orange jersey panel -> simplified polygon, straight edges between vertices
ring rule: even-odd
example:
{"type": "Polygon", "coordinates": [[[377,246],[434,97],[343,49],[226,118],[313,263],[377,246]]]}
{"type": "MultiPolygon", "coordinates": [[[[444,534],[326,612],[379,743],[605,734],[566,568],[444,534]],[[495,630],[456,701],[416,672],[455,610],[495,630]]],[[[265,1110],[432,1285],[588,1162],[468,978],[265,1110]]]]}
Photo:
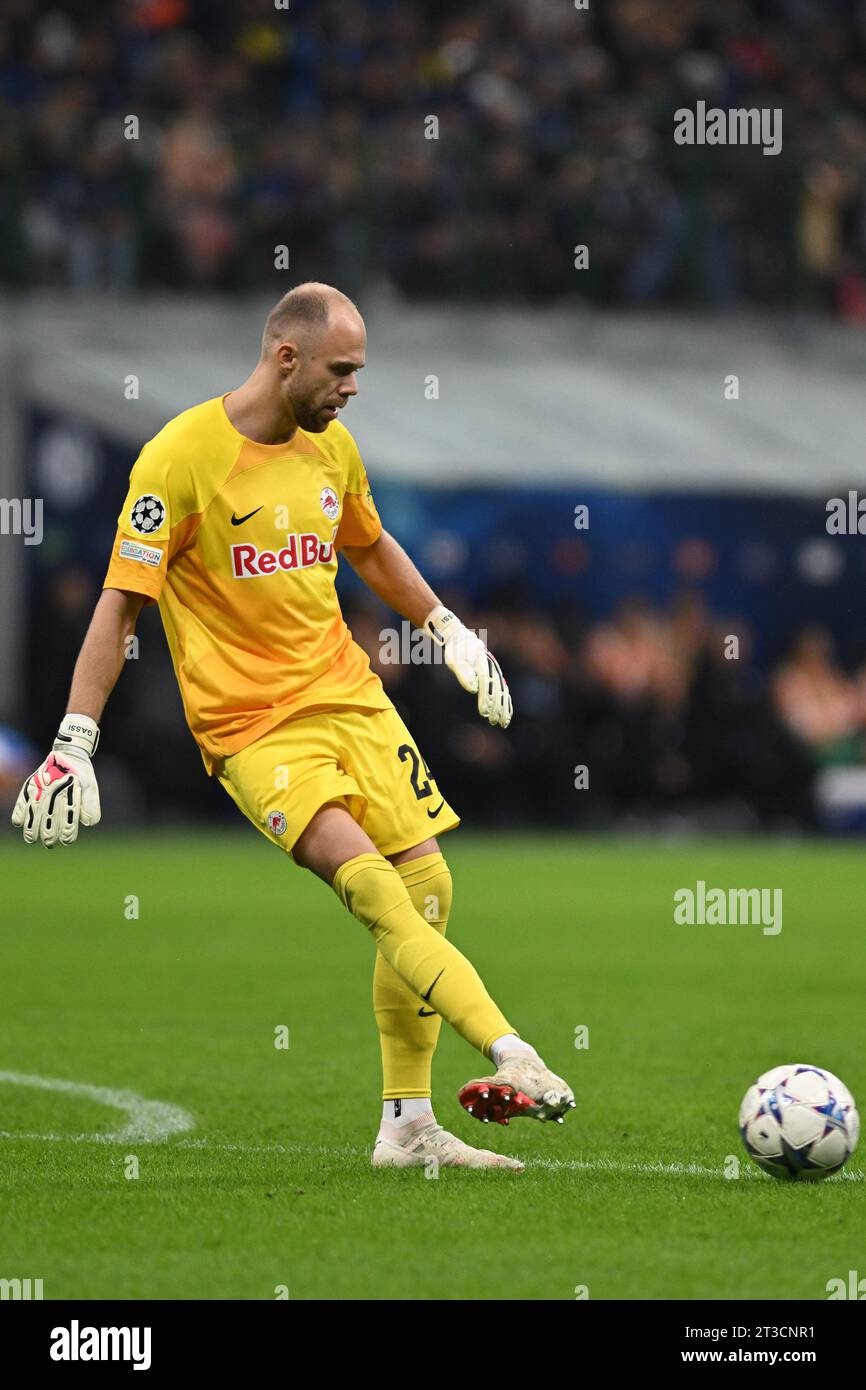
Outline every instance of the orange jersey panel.
{"type": "Polygon", "coordinates": [[[350,433],[336,420],[320,436],[298,431],[290,444],[264,445],[246,439],[230,424],[221,396],[181,413],[145,445],[131,473],[104,587],[132,591],[158,602],[188,722],[210,773],[218,759],[239,751],[291,715],[322,708],[387,709],[391,704],[365,653],[353,640],[340,609],[335,587],[339,548],[372,544],[382,530],[362,460],[350,433]]]}

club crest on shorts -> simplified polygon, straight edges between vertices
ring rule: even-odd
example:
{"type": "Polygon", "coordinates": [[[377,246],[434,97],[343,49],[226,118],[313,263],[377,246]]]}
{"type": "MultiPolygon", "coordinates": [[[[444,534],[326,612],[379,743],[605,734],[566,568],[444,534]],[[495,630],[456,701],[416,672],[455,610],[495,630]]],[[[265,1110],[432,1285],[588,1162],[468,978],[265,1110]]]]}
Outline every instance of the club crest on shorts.
{"type": "Polygon", "coordinates": [[[327,486],[322,489],[320,496],[320,501],[322,509],[326,516],[331,520],[335,520],[339,513],[340,507],[339,500],[333,488],[327,486]]]}
{"type": "Polygon", "coordinates": [[[267,820],[268,826],[274,836],[279,836],[285,833],[286,827],[286,817],[282,811],[273,811],[268,814],[267,820]]]}
{"type": "Polygon", "coordinates": [[[154,533],[161,527],[166,515],[166,506],[159,496],[151,494],[144,494],[135,501],[130,512],[130,522],[133,529],[140,534],[147,535],[154,533]]]}

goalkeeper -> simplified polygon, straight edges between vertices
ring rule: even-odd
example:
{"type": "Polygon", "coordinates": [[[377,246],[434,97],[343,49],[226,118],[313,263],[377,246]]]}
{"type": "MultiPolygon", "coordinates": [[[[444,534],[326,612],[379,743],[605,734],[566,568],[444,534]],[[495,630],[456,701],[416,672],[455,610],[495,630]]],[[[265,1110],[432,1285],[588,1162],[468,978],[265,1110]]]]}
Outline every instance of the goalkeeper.
{"type": "Polygon", "coordinates": [[[76,664],[66,713],[49,757],[24,784],[12,814],[26,841],[65,846],[101,818],[94,763],[103,708],[124,664],[124,650],[143,604],[158,603],[186,715],[206,766],[253,824],[298,865],[323,878],[376,943],[373,996],[383,1067],[383,1112],[371,1159],[375,1166],[443,1165],[523,1169],[516,1159],[468,1145],[439,1126],[431,1106],[431,1064],[443,1018],[492,1064],[491,1072],[466,1083],[458,1098],[478,1120],[505,1123],[519,1114],[558,1122],[575,1103],[571,1092],[500,1012],[471,964],[445,937],[453,893],[451,876],[436,836],[459,825],[412,737],[343,620],[334,586],[340,552],[378,598],[428,633],[463,689],[477,697],[478,715],[505,730],[513,716],[510,694],[496,659],[439,599],[379,519],[361,456],[337,414],[355,394],[366,351],[364,323],[350,299],[331,287],[313,283],[297,287],[282,298],[266,320],[260,360],[243,385],[174,417],[143,449],[132,469],[101,597],[76,664]]]}

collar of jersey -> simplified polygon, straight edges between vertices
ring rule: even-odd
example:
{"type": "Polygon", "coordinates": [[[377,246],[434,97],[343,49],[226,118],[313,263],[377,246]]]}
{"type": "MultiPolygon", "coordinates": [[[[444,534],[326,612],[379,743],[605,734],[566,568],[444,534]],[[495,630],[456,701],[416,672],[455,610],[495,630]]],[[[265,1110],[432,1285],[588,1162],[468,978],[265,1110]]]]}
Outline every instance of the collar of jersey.
{"type": "Polygon", "coordinates": [[[268,444],[253,440],[239,432],[229,418],[224,403],[227,396],[230,392],[225,392],[218,400],[219,411],[223,421],[236,439],[250,448],[262,451],[264,456],[276,457],[285,454],[297,453],[308,456],[311,451],[315,454],[319,452],[302,430],[298,426],[292,440],[284,443],[268,444]],[[298,448],[299,438],[303,439],[305,447],[298,448]]]}

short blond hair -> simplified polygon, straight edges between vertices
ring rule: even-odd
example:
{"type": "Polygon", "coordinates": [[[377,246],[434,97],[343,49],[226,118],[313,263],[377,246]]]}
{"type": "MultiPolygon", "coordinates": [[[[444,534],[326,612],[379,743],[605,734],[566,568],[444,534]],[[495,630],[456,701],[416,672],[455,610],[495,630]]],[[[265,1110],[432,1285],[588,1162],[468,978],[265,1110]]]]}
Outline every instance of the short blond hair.
{"type": "Polygon", "coordinates": [[[317,282],[306,282],[291,289],[281,298],[268,315],[263,332],[262,345],[263,355],[273,343],[283,340],[297,330],[313,331],[326,327],[332,308],[340,302],[356,308],[352,300],[341,291],[332,286],[317,282]]]}

